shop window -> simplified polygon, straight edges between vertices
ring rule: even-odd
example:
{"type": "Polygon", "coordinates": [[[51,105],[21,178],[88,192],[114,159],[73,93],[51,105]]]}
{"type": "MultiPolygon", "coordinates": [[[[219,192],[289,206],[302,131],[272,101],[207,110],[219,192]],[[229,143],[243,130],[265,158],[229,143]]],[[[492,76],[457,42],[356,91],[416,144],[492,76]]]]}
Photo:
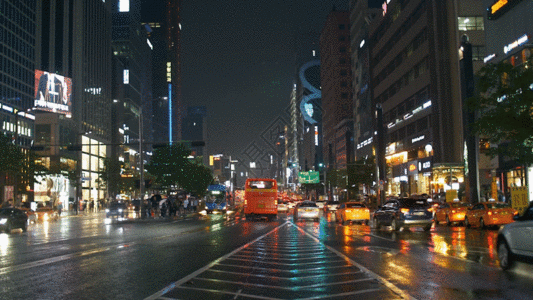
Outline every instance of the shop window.
{"type": "Polygon", "coordinates": [[[472,17],[458,17],[458,27],[459,31],[483,30],[484,30],[484,23],[483,16],[474,16],[472,17]]]}

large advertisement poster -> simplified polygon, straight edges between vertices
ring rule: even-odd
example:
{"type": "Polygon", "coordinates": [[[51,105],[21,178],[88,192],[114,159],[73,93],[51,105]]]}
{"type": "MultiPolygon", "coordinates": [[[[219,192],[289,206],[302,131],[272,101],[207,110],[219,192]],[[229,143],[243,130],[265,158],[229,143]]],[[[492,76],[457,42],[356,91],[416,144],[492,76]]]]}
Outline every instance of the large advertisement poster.
{"type": "Polygon", "coordinates": [[[72,79],[55,74],[39,70],[35,70],[35,97],[34,108],[45,111],[64,114],[70,117],[71,115],[72,93],[72,79]]]}

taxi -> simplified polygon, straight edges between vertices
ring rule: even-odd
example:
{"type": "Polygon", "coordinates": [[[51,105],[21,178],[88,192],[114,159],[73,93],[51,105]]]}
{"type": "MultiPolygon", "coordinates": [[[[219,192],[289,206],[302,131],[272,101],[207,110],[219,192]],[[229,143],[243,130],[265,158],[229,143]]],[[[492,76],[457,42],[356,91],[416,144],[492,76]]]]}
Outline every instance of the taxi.
{"type": "Polygon", "coordinates": [[[41,207],[36,209],[35,214],[38,217],[35,219],[39,222],[48,221],[54,221],[59,219],[59,216],[57,211],[49,207],[41,207]]]}
{"type": "Polygon", "coordinates": [[[487,226],[495,226],[508,224],[514,222],[513,217],[518,214],[518,211],[512,208],[508,203],[500,202],[482,202],[475,205],[468,210],[466,214],[464,223],[466,227],[476,226],[480,228],[484,228],[487,226]]]}
{"type": "Polygon", "coordinates": [[[341,203],[335,212],[336,220],[342,224],[346,224],[351,221],[365,223],[363,224],[368,225],[370,218],[370,212],[364,203],[360,202],[350,201],[352,202],[341,203]]]}
{"type": "Polygon", "coordinates": [[[441,222],[445,222],[447,226],[451,226],[453,222],[454,223],[463,223],[465,220],[466,213],[471,206],[471,203],[461,202],[453,202],[449,203],[441,203],[436,210],[434,218],[435,224],[439,224],[441,222]]]}
{"type": "Polygon", "coordinates": [[[289,206],[287,202],[285,202],[278,200],[277,211],[280,212],[288,212],[289,208],[289,206]]]}

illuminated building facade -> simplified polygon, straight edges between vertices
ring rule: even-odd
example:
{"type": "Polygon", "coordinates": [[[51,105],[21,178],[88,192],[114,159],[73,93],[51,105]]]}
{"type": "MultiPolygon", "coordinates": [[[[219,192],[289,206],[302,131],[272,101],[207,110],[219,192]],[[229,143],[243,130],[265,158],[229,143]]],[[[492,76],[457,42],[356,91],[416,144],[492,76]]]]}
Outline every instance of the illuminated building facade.
{"type": "MultiPolygon", "coordinates": [[[[482,4],[487,13],[484,14],[486,47],[484,62],[488,64],[502,61],[506,61],[516,67],[520,67],[529,57],[533,51],[533,24],[531,21],[531,11],[533,11],[533,2],[520,0],[510,0],[506,1],[498,0],[483,0],[482,4]]],[[[497,184],[498,189],[504,194],[509,195],[510,187],[519,187],[528,186],[529,200],[533,200],[533,170],[530,166],[525,168],[516,162],[507,159],[503,157],[499,157],[497,163],[492,165],[491,169],[484,172],[480,172],[480,178],[487,180],[493,179],[497,184]]]]}
{"type": "MultiPolygon", "coordinates": [[[[50,165],[55,165],[61,168],[71,168],[75,164],[79,183],[70,182],[71,189],[68,194],[68,198],[63,196],[42,201],[51,201],[54,205],[61,201],[66,209],[68,202],[74,204],[75,200],[97,201],[106,198],[106,189],[97,183],[103,161],[108,155],[107,146],[111,141],[112,129],[111,114],[112,105],[111,88],[112,55],[111,46],[111,3],[98,0],[53,0],[49,1],[37,1],[36,22],[36,70],[47,71],[48,75],[65,82],[67,87],[59,90],[70,92],[63,102],[70,104],[71,114],[61,108],[51,112],[40,105],[36,106],[36,112],[41,111],[36,118],[36,129],[35,144],[46,148],[38,153],[50,160],[50,165]]],[[[40,97],[40,87],[37,85],[36,95],[40,97]]]]}
{"type": "MultiPolygon", "coordinates": [[[[458,50],[462,34],[459,22],[469,16],[479,16],[483,14],[479,6],[462,4],[458,6],[457,1],[389,0],[382,2],[382,12],[370,26],[369,37],[372,96],[372,108],[381,103],[385,128],[387,172],[386,177],[386,193],[391,194],[409,194],[434,193],[452,189],[458,190],[464,183],[464,140],[462,122],[462,108],[458,50]]],[[[482,35],[478,24],[472,35],[482,35]]],[[[482,45],[477,49],[482,52],[482,45]]]]}
{"type": "MultiPolygon", "coordinates": [[[[0,4],[0,15],[2,19],[0,23],[0,124],[0,131],[14,139],[16,144],[26,149],[30,148],[34,133],[34,115],[26,111],[34,106],[34,76],[35,64],[34,48],[36,35],[35,30],[35,1],[3,0],[0,4]]],[[[13,176],[2,173],[0,177],[0,184],[1,188],[0,203],[13,198],[16,202],[25,201],[32,194],[27,192],[25,185],[13,176]],[[19,186],[20,192],[14,189],[19,186]]]]}

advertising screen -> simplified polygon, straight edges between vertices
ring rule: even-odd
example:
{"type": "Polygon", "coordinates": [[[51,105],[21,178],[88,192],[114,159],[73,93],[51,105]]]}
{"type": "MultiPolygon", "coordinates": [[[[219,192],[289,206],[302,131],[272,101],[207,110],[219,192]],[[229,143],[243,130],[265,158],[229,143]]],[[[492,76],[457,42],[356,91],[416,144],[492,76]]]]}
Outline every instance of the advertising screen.
{"type": "Polygon", "coordinates": [[[39,70],[35,70],[35,97],[34,108],[45,111],[64,114],[70,117],[71,115],[72,93],[72,79],[55,74],[39,70]]]}

